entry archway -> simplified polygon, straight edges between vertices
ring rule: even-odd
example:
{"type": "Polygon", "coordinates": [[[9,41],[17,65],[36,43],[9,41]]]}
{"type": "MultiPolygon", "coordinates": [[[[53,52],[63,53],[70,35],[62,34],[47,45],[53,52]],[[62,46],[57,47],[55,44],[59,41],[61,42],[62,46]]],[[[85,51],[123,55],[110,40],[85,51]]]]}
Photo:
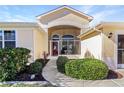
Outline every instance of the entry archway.
{"type": "Polygon", "coordinates": [[[49,51],[51,55],[51,56],[66,55],[75,55],[80,54],[80,41],[77,37],[79,34],[80,36],[80,28],[68,25],[62,25],[58,26],[52,27],[48,29],[49,45],[49,51]]]}

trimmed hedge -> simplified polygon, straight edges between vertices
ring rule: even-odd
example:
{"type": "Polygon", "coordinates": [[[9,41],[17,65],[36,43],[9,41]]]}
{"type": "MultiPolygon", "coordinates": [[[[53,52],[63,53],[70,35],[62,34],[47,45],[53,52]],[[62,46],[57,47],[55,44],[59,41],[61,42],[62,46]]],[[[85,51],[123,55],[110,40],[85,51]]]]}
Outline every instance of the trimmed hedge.
{"type": "Polygon", "coordinates": [[[65,73],[65,64],[70,60],[65,56],[59,56],[56,63],[58,71],[62,73],[65,73]]]}
{"type": "Polygon", "coordinates": [[[29,56],[30,51],[29,49],[23,48],[3,48],[5,49],[0,49],[0,81],[10,81],[15,79],[16,78],[16,74],[24,70],[25,70],[26,65],[28,61],[28,58],[30,58],[30,54],[29,56]]]}
{"type": "Polygon", "coordinates": [[[36,59],[35,62],[41,62],[43,66],[44,67],[47,63],[49,60],[50,59],[46,59],[38,58],[40,59],[36,59]]]}
{"type": "Polygon", "coordinates": [[[41,58],[37,59],[36,58],[35,62],[30,64],[27,70],[27,73],[32,74],[37,74],[41,73],[43,68],[47,63],[49,60],[50,59],[45,59],[45,60],[41,58]]]}
{"type": "Polygon", "coordinates": [[[70,76],[74,78],[81,79],[90,80],[94,80],[105,79],[107,77],[108,73],[108,68],[106,64],[100,60],[96,59],[88,58],[80,60],[72,60],[65,64],[65,69],[66,75],[70,76]]]}

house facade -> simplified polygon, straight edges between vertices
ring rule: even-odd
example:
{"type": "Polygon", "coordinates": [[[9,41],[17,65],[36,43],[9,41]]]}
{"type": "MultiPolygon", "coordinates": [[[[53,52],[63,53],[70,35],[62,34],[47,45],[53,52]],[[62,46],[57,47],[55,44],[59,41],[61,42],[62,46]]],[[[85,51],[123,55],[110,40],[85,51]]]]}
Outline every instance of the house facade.
{"type": "Polygon", "coordinates": [[[105,61],[106,63],[111,69],[124,68],[124,64],[123,66],[124,60],[123,54],[124,45],[123,40],[124,42],[124,23],[122,22],[104,22],[100,24],[93,28],[90,28],[89,24],[93,19],[93,17],[79,11],[67,6],[63,6],[48,12],[40,15],[36,17],[37,22],[35,23],[23,22],[0,22],[0,48],[9,47],[23,47],[27,48],[31,50],[31,54],[32,56],[30,60],[33,62],[34,60],[42,57],[42,53],[44,52],[49,53],[49,58],[56,57],[62,55],[67,56],[70,58],[82,58],[91,57],[99,59],[105,61]]]}

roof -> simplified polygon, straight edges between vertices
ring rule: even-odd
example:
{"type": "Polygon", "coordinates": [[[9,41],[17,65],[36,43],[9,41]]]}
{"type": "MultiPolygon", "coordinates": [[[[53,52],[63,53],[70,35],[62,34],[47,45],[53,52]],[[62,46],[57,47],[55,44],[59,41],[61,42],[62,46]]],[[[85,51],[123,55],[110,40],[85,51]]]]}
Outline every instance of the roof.
{"type": "Polygon", "coordinates": [[[39,19],[42,17],[47,15],[53,13],[62,9],[67,9],[79,14],[85,17],[85,19],[89,20],[87,21],[92,21],[93,19],[93,17],[89,15],[75,9],[69,6],[63,5],[65,6],[61,6],[53,10],[48,11],[48,12],[41,14],[37,16],[35,16],[39,19]]]}
{"type": "Polygon", "coordinates": [[[84,32],[77,37],[80,38],[80,39],[92,34],[94,33],[98,34],[96,33],[100,33],[101,30],[100,29],[104,27],[124,27],[124,22],[101,22],[101,23],[90,29],[84,32]]]}
{"type": "Polygon", "coordinates": [[[101,28],[103,27],[103,23],[104,23],[106,22],[101,22],[101,23],[97,25],[94,27],[93,27],[90,29],[84,32],[77,37],[81,39],[81,40],[85,40],[86,39],[94,36],[99,34],[100,32],[101,34],[101,28]]]}
{"type": "Polygon", "coordinates": [[[14,27],[12,26],[17,27],[38,27],[38,24],[34,22],[0,22],[0,27],[14,27]]]}

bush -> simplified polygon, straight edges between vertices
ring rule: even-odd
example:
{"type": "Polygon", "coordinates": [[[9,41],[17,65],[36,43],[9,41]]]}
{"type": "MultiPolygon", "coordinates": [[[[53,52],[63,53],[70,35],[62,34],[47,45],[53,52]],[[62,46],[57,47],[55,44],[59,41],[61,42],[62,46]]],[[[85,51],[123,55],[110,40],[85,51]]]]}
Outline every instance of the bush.
{"type": "Polygon", "coordinates": [[[3,48],[5,49],[0,49],[0,81],[7,81],[14,80],[16,76],[16,74],[24,70],[28,61],[28,58],[30,58],[29,52],[30,54],[30,52],[31,51],[25,48],[3,48]]]}
{"type": "Polygon", "coordinates": [[[36,60],[35,62],[30,64],[29,68],[28,73],[33,74],[37,74],[42,72],[43,64],[44,63],[40,61],[42,60],[36,60]]]}
{"type": "Polygon", "coordinates": [[[59,56],[56,63],[57,64],[57,68],[59,72],[64,73],[65,73],[65,64],[69,61],[67,57],[63,56],[59,56]]]}
{"type": "Polygon", "coordinates": [[[88,58],[80,60],[72,60],[65,64],[65,69],[66,75],[71,76],[71,77],[79,79],[92,80],[105,79],[107,77],[108,73],[108,68],[106,64],[100,60],[96,59],[88,58]]]}
{"type": "Polygon", "coordinates": [[[41,59],[36,59],[35,62],[41,62],[43,66],[44,66],[46,62],[45,63],[44,59],[40,58],[41,59]]]}
{"type": "Polygon", "coordinates": [[[45,60],[41,58],[40,59],[36,59],[35,62],[41,62],[43,66],[44,67],[49,60],[50,59],[45,59],[45,60]]]}

